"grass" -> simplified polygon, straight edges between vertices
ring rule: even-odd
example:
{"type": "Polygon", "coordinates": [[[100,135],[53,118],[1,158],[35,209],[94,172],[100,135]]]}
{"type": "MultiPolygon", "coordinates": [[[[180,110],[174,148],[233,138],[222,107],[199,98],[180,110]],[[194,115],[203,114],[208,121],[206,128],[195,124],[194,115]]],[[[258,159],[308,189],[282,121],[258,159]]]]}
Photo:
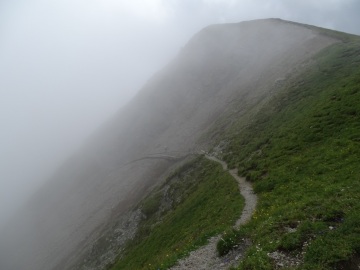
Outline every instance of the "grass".
{"type": "Polygon", "coordinates": [[[300,77],[291,81],[257,113],[252,122],[244,129],[244,122],[238,122],[228,135],[229,144],[226,150],[225,160],[233,167],[239,168],[239,172],[253,182],[255,191],[259,196],[259,203],[252,221],[238,232],[252,239],[253,243],[239,269],[274,269],[274,262],[265,254],[275,251],[285,252],[289,256],[301,256],[304,262],[295,269],[350,269],[351,262],[359,257],[360,251],[360,168],[359,164],[360,150],[360,42],[353,39],[348,42],[334,45],[320,53],[315,60],[317,64],[300,77]]]}
{"type": "Polygon", "coordinates": [[[164,185],[156,190],[139,205],[146,217],[141,224],[136,238],[128,243],[125,254],[111,269],[166,269],[173,264],[180,258],[186,256],[189,252],[206,243],[208,238],[221,232],[234,223],[240,215],[243,207],[243,200],[239,193],[237,184],[230,174],[223,171],[220,165],[202,158],[189,163],[169,177],[164,185]]]}
{"type": "Polygon", "coordinates": [[[275,263],[268,254],[277,251],[291,258],[301,258],[301,264],[287,269],[356,269],[360,256],[360,43],[356,37],[327,31],[326,35],[341,36],[342,42],[327,48],[314,58],[314,64],[304,73],[289,79],[272,99],[260,103],[237,119],[231,119],[231,125],[216,124],[221,126],[221,141],[227,141],[224,158],[230,167],[237,167],[240,173],[252,182],[259,199],[257,209],[251,221],[237,231],[229,229],[240,214],[244,203],[238,193],[236,184],[229,174],[223,172],[220,166],[203,159],[198,159],[175,172],[167,182],[139,205],[146,217],[142,222],[137,237],[127,245],[125,256],[114,265],[112,269],[166,269],[191,251],[204,244],[209,237],[223,231],[227,232],[217,246],[220,255],[224,255],[245,238],[250,238],[252,244],[237,269],[247,270],[276,269],[275,263]],[[165,185],[171,187],[165,192],[165,185]]]}

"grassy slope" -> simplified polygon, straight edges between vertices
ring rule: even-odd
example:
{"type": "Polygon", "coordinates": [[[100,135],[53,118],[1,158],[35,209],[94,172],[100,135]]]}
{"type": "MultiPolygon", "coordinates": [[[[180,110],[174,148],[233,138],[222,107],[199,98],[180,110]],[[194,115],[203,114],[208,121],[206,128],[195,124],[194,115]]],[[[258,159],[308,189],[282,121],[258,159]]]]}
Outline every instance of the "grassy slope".
{"type": "Polygon", "coordinates": [[[239,193],[237,183],[228,173],[223,171],[220,165],[202,158],[196,160],[180,169],[168,178],[167,182],[141,203],[140,207],[147,217],[142,223],[136,239],[129,243],[124,258],[118,261],[111,269],[165,269],[175,263],[177,259],[184,256],[197,247],[204,244],[209,237],[217,234],[233,224],[240,215],[243,207],[243,200],[239,193]],[[172,209],[161,211],[163,200],[173,199],[172,209]],[[169,189],[163,188],[169,184],[169,189]]]}
{"type": "Polygon", "coordinates": [[[305,74],[289,83],[273,98],[260,111],[246,128],[240,120],[237,129],[233,127],[228,139],[229,143],[225,160],[234,167],[238,167],[241,173],[253,182],[260,199],[256,214],[250,223],[241,230],[254,240],[254,246],[249,250],[246,258],[238,269],[273,269],[274,265],[266,253],[279,250],[294,256],[303,257],[304,263],[299,269],[350,269],[352,261],[360,255],[360,168],[359,164],[360,148],[360,42],[354,38],[349,38],[343,43],[332,46],[317,56],[317,63],[305,74]],[[289,233],[287,228],[294,228],[295,232],[289,233]]]}
{"type": "MultiPolygon", "coordinates": [[[[302,76],[290,79],[262,109],[253,108],[249,114],[242,117],[229,128],[225,139],[229,144],[224,158],[232,167],[238,167],[240,172],[253,182],[260,199],[256,213],[250,223],[243,227],[238,235],[250,237],[254,244],[249,250],[239,269],[274,269],[274,263],[266,253],[280,251],[292,257],[300,257],[304,262],[297,269],[352,269],[352,263],[360,255],[360,167],[357,160],[360,154],[360,43],[356,38],[329,31],[325,35],[334,35],[344,41],[325,50],[316,57],[316,64],[302,76]]],[[[188,199],[176,206],[175,210],[159,215],[159,200],[163,195],[156,193],[147,199],[142,205],[143,211],[148,213],[148,219],[143,222],[138,237],[127,247],[127,255],[111,269],[164,269],[199,245],[204,244],[207,237],[228,228],[239,214],[240,203],[235,195],[235,183],[219,167],[202,160],[182,169],[174,175],[180,179],[196,179],[186,192],[188,199]],[[226,210],[218,210],[228,205],[226,210]]],[[[183,192],[188,180],[176,182],[178,193],[183,192]]]]}

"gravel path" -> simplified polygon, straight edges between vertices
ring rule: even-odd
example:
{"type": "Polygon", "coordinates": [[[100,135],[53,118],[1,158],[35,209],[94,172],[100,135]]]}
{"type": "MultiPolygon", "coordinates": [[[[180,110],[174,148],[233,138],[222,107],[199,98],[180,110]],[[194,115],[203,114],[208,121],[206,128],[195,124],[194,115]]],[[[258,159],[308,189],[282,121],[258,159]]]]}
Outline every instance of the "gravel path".
{"type": "MultiPolygon", "coordinates": [[[[190,253],[188,257],[178,261],[176,265],[168,269],[173,270],[181,270],[185,269],[190,270],[203,270],[208,269],[219,270],[226,269],[237,264],[239,260],[243,257],[245,249],[249,246],[249,243],[245,241],[244,245],[238,247],[230,252],[226,256],[218,257],[216,247],[217,242],[221,239],[221,235],[210,238],[208,244],[190,253]]],[[[237,181],[239,185],[240,194],[245,198],[245,205],[240,217],[235,223],[234,228],[237,228],[249,220],[255,209],[257,201],[257,197],[253,192],[251,184],[241,177],[237,176],[237,169],[229,170],[229,172],[237,181]]],[[[228,167],[225,162],[216,158],[216,157],[205,155],[207,159],[220,163],[225,171],[228,171],[228,167]]]]}

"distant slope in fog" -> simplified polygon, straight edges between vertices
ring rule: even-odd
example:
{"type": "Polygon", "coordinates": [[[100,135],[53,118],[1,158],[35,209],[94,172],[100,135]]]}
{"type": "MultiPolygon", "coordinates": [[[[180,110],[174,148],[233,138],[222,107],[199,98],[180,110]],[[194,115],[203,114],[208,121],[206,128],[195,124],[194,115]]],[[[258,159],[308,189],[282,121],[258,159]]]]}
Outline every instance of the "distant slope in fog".
{"type": "MultiPolygon", "coordinates": [[[[234,102],[226,113],[212,125],[213,129],[203,137],[208,138],[217,133],[219,138],[209,152],[211,156],[218,156],[248,181],[247,185],[252,185],[258,199],[256,208],[249,221],[236,230],[231,229],[235,222],[223,217],[224,211],[232,208],[232,203],[227,200],[236,201],[236,196],[226,195],[216,188],[210,188],[205,192],[211,199],[207,201],[199,199],[200,195],[195,196],[201,203],[191,204],[194,193],[204,189],[198,188],[193,193],[182,191],[188,179],[200,185],[205,174],[207,179],[214,178],[210,183],[230,187],[233,183],[223,183],[223,176],[230,176],[229,172],[218,174],[201,162],[201,157],[195,158],[184,166],[180,166],[160,185],[138,204],[133,212],[144,213],[138,227],[138,232],[128,245],[122,246],[121,256],[116,260],[103,246],[112,251],[117,250],[113,244],[116,234],[110,233],[106,235],[107,245],[100,241],[94,248],[95,252],[79,264],[81,269],[109,269],[113,270],[128,269],[183,269],[190,270],[207,269],[211,270],[230,269],[286,269],[301,270],[310,269],[325,270],[332,269],[360,270],[360,169],[358,160],[360,149],[360,37],[322,29],[318,30],[342,40],[313,56],[303,69],[277,81],[276,93],[242,113],[238,109],[241,105],[241,100],[234,102]],[[212,233],[204,230],[210,220],[212,233]],[[199,168],[200,175],[192,175],[194,168],[199,168]],[[213,202],[222,202],[221,206],[212,205],[213,202]],[[226,224],[225,228],[219,228],[219,223],[226,224]],[[176,206],[168,201],[180,202],[176,206]],[[211,212],[204,218],[200,214],[211,212]],[[180,201],[177,194],[183,194],[180,201]],[[192,218],[193,213],[201,213],[192,218]],[[110,268],[105,267],[114,262],[110,268]],[[210,240],[207,245],[204,239],[210,240]],[[218,237],[210,237],[218,233],[218,237]]],[[[242,207],[237,205],[236,210],[240,212],[242,207]]]]}
{"type": "Polygon", "coordinates": [[[64,269],[79,256],[76,251],[81,250],[97,236],[93,232],[106,226],[107,220],[120,214],[138,200],[151,186],[159,181],[171,163],[165,160],[144,160],[124,166],[129,161],[140,158],[148,154],[169,151],[192,151],[212,144],[211,138],[204,139],[203,135],[212,130],[212,123],[221,120],[224,115],[231,115],[230,110],[236,110],[235,115],[239,116],[276,92],[277,86],[288,76],[307,68],[313,56],[324,48],[341,40],[324,34],[316,28],[275,19],[209,26],[195,35],[172,62],[147,82],[137,96],[111,119],[86,144],[78,153],[69,159],[25,207],[0,235],[0,268],[5,270],[20,269],[64,269]],[[234,109],[231,105],[235,102],[242,105],[234,109]]]}

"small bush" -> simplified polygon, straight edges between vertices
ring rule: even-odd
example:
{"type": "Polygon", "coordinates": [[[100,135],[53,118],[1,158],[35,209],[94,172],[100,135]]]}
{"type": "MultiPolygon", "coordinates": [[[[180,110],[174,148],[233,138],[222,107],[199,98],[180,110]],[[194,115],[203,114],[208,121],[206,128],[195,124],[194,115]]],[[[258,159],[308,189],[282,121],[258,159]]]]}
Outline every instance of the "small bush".
{"type": "Polygon", "coordinates": [[[241,231],[233,229],[224,233],[222,237],[217,244],[217,249],[219,256],[223,256],[227,254],[229,251],[233,249],[239,244],[243,241],[244,234],[241,231]]]}

